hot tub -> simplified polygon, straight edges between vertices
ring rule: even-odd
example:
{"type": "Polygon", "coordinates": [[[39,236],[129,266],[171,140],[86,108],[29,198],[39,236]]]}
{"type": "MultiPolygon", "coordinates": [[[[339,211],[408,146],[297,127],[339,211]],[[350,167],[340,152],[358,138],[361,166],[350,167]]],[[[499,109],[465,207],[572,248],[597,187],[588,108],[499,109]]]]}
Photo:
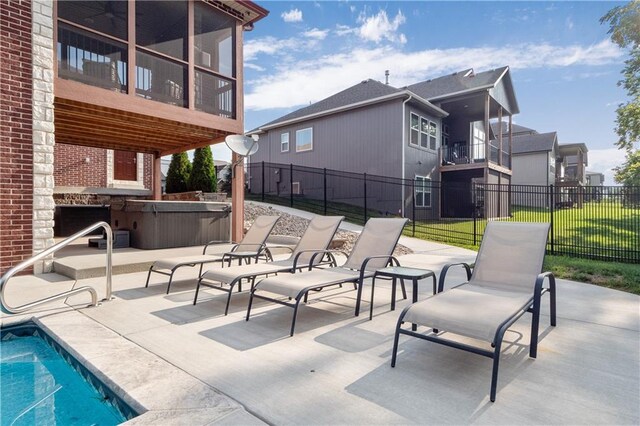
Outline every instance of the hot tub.
{"type": "Polygon", "coordinates": [[[132,247],[143,249],[156,249],[202,245],[212,241],[222,241],[229,242],[231,238],[231,207],[230,203],[214,202],[176,201],[128,200],[120,207],[112,205],[111,214],[111,222],[113,229],[130,230],[130,242],[132,247]]]}

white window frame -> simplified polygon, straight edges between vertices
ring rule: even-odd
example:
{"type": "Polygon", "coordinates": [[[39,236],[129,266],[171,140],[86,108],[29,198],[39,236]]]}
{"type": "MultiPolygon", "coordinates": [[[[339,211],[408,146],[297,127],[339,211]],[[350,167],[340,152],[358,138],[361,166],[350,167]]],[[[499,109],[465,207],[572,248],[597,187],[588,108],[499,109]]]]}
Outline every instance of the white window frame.
{"type": "Polygon", "coordinates": [[[301,186],[299,181],[297,182],[292,182],[292,191],[293,195],[301,195],[301,186]]]}
{"type": "Polygon", "coordinates": [[[484,127],[480,127],[482,122],[471,122],[470,125],[470,135],[472,158],[474,160],[486,160],[485,155],[486,134],[484,127]]]}
{"type": "Polygon", "coordinates": [[[310,127],[302,129],[296,130],[296,142],[295,140],[296,146],[296,152],[303,152],[312,151],[313,149],[313,128],[311,127],[310,127]],[[298,143],[299,138],[299,134],[306,131],[310,131],[311,139],[310,148],[304,149],[300,149],[298,143]]]}
{"type": "Polygon", "coordinates": [[[414,147],[424,150],[435,152],[439,149],[438,130],[438,123],[426,117],[421,116],[413,112],[410,113],[409,132],[409,144],[414,147]],[[417,119],[417,128],[413,124],[414,118],[417,119]],[[417,140],[414,140],[414,132],[417,132],[417,140]],[[430,129],[435,128],[435,130],[432,136],[430,129]],[[431,139],[434,143],[434,148],[431,148],[431,139]],[[423,128],[423,123],[426,123],[426,128],[423,128]],[[423,141],[425,141],[426,145],[422,145],[423,141]]]}
{"type": "Polygon", "coordinates": [[[281,151],[282,152],[289,152],[290,148],[290,136],[289,132],[284,132],[286,133],[281,133],[280,137],[281,151]],[[286,135],[286,142],[283,140],[286,135]],[[283,148],[286,143],[286,149],[283,148]]]}
{"type": "Polygon", "coordinates": [[[418,175],[415,175],[414,181],[415,183],[414,187],[415,191],[414,197],[416,201],[415,207],[422,208],[431,208],[432,204],[432,181],[430,177],[418,175]],[[422,203],[418,203],[418,193],[422,194],[422,203]],[[425,195],[429,193],[429,202],[427,205],[425,202],[425,195]],[[421,185],[418,185],[418,181],[422,183],[421,185]]]}

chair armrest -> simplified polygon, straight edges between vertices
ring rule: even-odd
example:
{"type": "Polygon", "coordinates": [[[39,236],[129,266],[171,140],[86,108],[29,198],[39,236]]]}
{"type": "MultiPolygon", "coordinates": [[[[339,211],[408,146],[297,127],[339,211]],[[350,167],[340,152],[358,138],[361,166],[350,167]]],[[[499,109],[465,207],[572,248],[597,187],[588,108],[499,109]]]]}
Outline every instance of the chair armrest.
{"type": "Polygon", "coordinates": [[[309,250],[305,250],[299,251],[296,255],[294,259],[293,268],[294,272],[297,268],[297,264],[301,255],[305,253],[313,253],[309,262],[309,270],[312,270],[315,260],[318,255],[329,255],[335,264],[334,253],[339,253],[344,255],[348,258],[348,254],[343,251],[335,250],[315,250],[311,249],[309,250]]]}
{"type": "Polygon", "coordinates": [[[438,293],[444,291],[444,287],[447,271],[453,266],[463,266],[466,271],[467,277],[467,282],[471,277],[471,267],[469,264],[462,262],[458,263],[453,263],[445,265],[442,270],[440,276],[438,286],[438,293]]]}
{"type": "Polygon", "coordinates": [[[533,307],[534,309],[539,308],[540,304],[540,299],[542,295],[546,290],[550,290],[551,292],[555,293],[555,288],[556,284],[555,277],[553,273],[548,271],[541,273],[537,276],[534,288],[534,296],[533,307]],[[547,279],[549,283],[549,288],[544,288],[544,283],[547,279]]]}
{"type": "Polygon", "coordinates": [[[364,259],[360,269],[360,275],[361,281],[367,266],[367,265],[371,260],[378,259],[384,259],[384,258],[388,259],[387,265],[397,266],[401,266],[398,260],[392,255],[380,255],[378,256],[371,256],[364,259]]]}
{"type": "MultiPolygon", "coordinates": [[[[218,244],[229,243],[229,241],[215,240],[213,241],[211,241],[207,242],[203,249],[203,253],[201,254],[205,255],[206,253],[207,248],[211,245],[218,244]]],[[[236,245],[237,247],[237,244],[236,245]]]]}
{"type": "Polygon", "coordinates": [[[276,245],[274,246],[268,246],[268,250],[269,248],[271,250],[276,248],[281,249],[288,249],[292,254],[294,250],[292,247],[283,245],[276,245]]]}

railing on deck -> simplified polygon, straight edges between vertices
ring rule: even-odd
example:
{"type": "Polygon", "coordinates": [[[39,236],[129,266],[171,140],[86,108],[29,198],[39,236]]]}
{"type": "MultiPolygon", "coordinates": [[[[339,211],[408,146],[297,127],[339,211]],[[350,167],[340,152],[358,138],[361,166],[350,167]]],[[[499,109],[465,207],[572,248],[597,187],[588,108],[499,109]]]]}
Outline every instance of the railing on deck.
{"type": "Polygon", "coordinates": [[[41,305],[52,301],[62,299],[79,293],[86,292],[90,293],[92,301],[91,306],[97,306],[97,294],[94,288],[85,286],[67,291],[16,307],[10,306],[5,299],[5,293],[9,280],[15,275],[38,262],[43,260],[78,239],[89,234],[96,229],[103,228],[106,233],[107,244],[106,253],[106,291],[105,300],[110,300],[112,291],[112,239],[113,237],[111,227],[105,222],[98,222],[74,234],[62,241],[54,245],[34,256],[24,261],[7,271],[0,279],[0,306],[3,312],[11,314],[15,314],[24,312],[41,305]]]}

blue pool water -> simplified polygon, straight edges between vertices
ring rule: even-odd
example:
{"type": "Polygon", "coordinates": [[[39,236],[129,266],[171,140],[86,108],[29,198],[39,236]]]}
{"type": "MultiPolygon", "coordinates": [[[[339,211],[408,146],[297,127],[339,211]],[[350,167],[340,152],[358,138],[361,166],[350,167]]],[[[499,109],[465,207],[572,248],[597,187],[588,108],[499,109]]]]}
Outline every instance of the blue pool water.
{"type": "Polygon", "coordinates": [[[40,330],[34,326],[26,327],[22,326],[14,329],[3,329],[0,347],[0,422],[2,426],[17,425],[116,425],[135,415],[128,408],[127,417],[122,413],[123,405],[121,401],[117,401],[111,393],[74,360],[40,330]]]}

